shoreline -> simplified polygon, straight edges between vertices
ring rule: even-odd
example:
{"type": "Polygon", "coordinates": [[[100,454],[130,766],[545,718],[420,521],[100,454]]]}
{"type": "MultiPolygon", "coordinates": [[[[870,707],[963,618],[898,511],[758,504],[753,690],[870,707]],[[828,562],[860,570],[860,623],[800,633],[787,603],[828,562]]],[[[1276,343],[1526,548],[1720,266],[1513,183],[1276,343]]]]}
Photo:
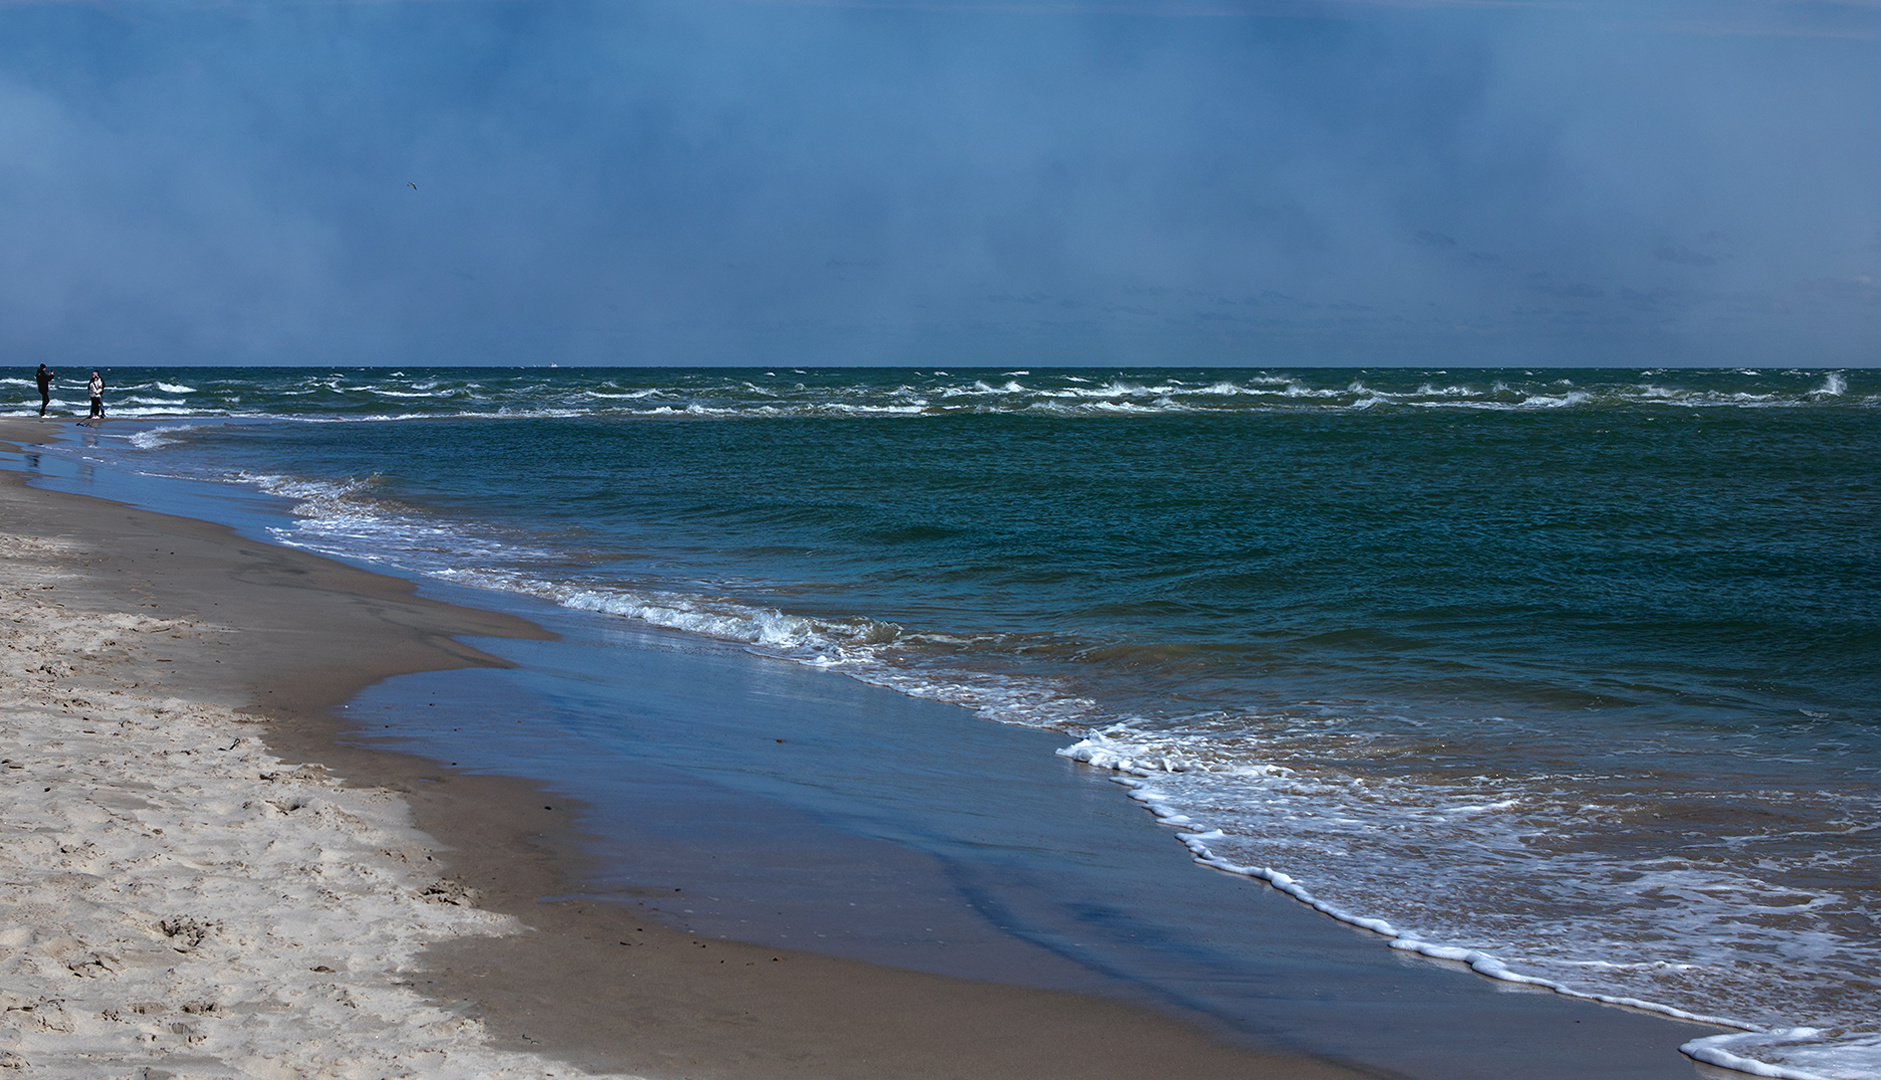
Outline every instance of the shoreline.
{"type": "MultiPolygon", "coordinates": [[[[541,635],[524,620],[420,598],[413,583],[244,539],[220,526],[29,487],[17,473],[3,479],[6,597],[14,623],[5,693],[17,703],[9,741],[47,757],[10,774],[57,768],[84,779],[65,819],[35,826],[36,855],[9,860],[10,889],[67,875],[68,904],[42,904],[0,943],[11,1033],[0,1027],[0,1048],[44,1075],[82,1075],[102,1060],[177,1068],[187,1075],[293,1075],[343,1059],[362,1065],[397,1024],[402,1052],[431,1057],[382,1063],[428,1075],[545,1075],[545,1060],[597,1071],[721,1077],[1123,1077],[1166,1068],[1197,1076],[1339,1077],[1381,1074],[1308,1057],[1227,1047],[1181,1021],[1107,999],[928,975],[805,953],[693,937],[618,905],[539,899],[577,893],[582,861],[569,807],[550,810],[533,782],[453,773],[424,758],[348,745],[334,707],[390,674],[502,663],[454,638],[541,635]],[[280,919],[301,927],[314,894],[329,898],[328,945],[419,927],[372,967],[356,952],[343,964],[254,959],[280,919]],[[162,888],[218,887],[198,915],[160,912],[123,888],[133,866],[166,865],[162,888]],[[167,988],[200,961],[202,985],[229,987],[223,968],[237,959],[255,969],[248,987],[109,1004],[132,984],[167,988]],[[192,815],[189,801],[157,806],[179,758],[204,767],[194,806],[226,809],[192,815]],[[243,835],[298,849],[299,860],[267,871],[234,842],[243,835]],[[329,867],[299,900],[271,910],[281,875],[302,866],[329,867]],[[94,723],[76,748],[67,717],[74,700],[110,714],[119,736],[94,723]],[[319,993],[331,999],[328,1011],[259,1007],[319,993]],[[81,907],[99,941],[57,931],[81,907]],[[284,1048],[277,1029],[291,1011],[304,1041],[284,1048]],[[337,866],[361,880],[351,892],[324,879],[337,866]],[[364,889],[389,906],[362,921],[364,889]],[[21,994],[22,986],[81,987],[85,992],[21,994]],[[120,845],[111,859],[97,854],[94,831],[120,845]],[[183,740],[154,756],[145,744],[160,735],[183,740]],[[163,833],[147,821],[162,812],[176,817],[163,833]],[[49,591],[32,585],[53,573],[68,575],[49,591]],[[200,869],[211,854],[226,858],[221,873],[200,869]],[[61,654],[77,648],[84,663],[75,671],[61,654]]],[[[0,420],[0,438],[33,442],[40,422],[0,420]]],[[[35,803],[17,783],[7,788],[17,815],[35,803]]],[[[304,942],[280,955],[311,957],[304,942]]]]}

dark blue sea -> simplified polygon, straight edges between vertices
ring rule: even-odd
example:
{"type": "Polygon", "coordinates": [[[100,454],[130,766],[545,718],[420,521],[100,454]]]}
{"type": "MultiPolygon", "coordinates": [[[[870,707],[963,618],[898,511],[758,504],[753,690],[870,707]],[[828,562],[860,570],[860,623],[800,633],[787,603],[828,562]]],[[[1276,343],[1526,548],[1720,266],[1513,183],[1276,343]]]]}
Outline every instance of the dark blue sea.
{"type": "MultiPolygon", "coordinates": [[[[293,516],[269,529],[276,541],[440,583],[534,599],[596,623],[818,668],[1048,734],[1058,755],[1106,771],[1199,862],[1262,880],[1393,948],[1468,963],[1485,976],[1744,1028],[1698,1049],[1711,1060],[1796,1076],[1881,1077],[1881,371],[1860,370],[1182,370],[124,369],[106,371],[109,422],[48,453],[139,474],[234,485],[287,501],[293,516]]],[[[15,413],[37,410],[29,379],[0,380],[15,413]]],[[[54,409],[83,415],[82,386],[66,381],[54,409]]]]}

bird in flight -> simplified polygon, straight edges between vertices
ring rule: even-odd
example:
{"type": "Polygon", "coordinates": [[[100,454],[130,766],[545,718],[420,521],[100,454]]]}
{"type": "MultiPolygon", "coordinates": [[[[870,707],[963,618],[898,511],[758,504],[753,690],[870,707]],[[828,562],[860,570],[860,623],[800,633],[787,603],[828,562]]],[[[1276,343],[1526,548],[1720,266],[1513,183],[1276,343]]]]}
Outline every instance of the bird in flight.
{"type": "Polygon", "coordinates": [[[417,185],[413,182],[408,182],[408,186],[412,188],[413,190],[417,190],[417,185]]]}

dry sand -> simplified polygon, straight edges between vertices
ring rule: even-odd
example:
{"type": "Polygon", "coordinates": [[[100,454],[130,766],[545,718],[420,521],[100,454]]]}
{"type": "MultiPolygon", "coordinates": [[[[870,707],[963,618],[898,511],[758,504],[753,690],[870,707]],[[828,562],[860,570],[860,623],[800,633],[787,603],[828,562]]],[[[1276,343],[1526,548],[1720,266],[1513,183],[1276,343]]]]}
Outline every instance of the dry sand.
{"type": "MultiPolygon", "coordinates": [[[[905,972],[807,954],[693,938],[617,905],[542,899],[579,891],[580,856],[568,813],[522,781],[455,775],[428,761],[344,745],[332,708],[365,684],[398,672],[497,662],[454,640],[460,635],[540,635],[526,622],[419,599],[410,584],[239,538],[216,526],[25,487],[17,475],[0,475],[0,989],[0,1069],[47,1077],[533,1077],[634,1074],[661,1077],[1342,1077],[1377,1073],[1223,1045],[1170,1018],[1106,1000],[905,972]]],[[[31,442],[41,426],[0,420],[0,438],[31,442]]]]}
{"type": "Polygon", "coordinates": [[[129,1075],[154,1065],[175,1076],[534,1077],[569,1071],[549,1058],[485,1047],[479,1022],[435,1007],[410,987],[419,952],[433,941],[518,934],[518,920],[470,907],[464,888],[443,874],[402,800],[385,790],[345,788],[318,764],[288,764],[265,748],[255,716],[170,695],[145,681],[170,652],[236,648],[240,630],[196,619],[76,609],[62,599],[85,588],[71,568],[90,555],[75,542],[0,535],[0,692],[5,722],[0,800],[0,900],[7,914],[0,936],[0,1066],[47,1077],[129,1075]]]}

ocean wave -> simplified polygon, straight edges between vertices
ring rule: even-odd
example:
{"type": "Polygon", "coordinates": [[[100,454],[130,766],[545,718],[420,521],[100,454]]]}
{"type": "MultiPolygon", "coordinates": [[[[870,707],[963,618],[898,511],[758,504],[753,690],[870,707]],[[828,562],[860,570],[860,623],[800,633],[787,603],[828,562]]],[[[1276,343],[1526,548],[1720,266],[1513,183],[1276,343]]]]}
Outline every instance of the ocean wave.
{"type": "Polygon", "coordinates": [[[865,619],[830,620],[786,613],[782,611],[660,590],[632,590],[561,583],[522,574],[467,568],[447,568],[436,571],[435,577],[455,583],[537,597],[570,609],[624,617],[661,628],[680,630],[726,641],[765,647],[804,661],[834,664],[847,659],[846,649],[891,643],[903,635],[897,624],[865,619]]]}
{"type": "Polygon", "coordinates": [[[1857,386],[1848,371],[1613,371],[1433,372],[1380,369],[1357,373],[1302,371],[1101,372],[1086,370],[1028,370],[1024,376],[906,372],[891,380],[827,369],[792,379],[750,372],[639,372],[623,369],[427,369],[421,378],[384,371],[309,372],[303,369],[189,369],[189,379],[132,369],[116,373],[119,387],[180,395],[178,399],[136,398],[131,405],[168,409],[172,415],[366,419],[561,416],[734,420],[805,416],[914,419],[957,414],[1034,414],[1093,418],[1219,412],[1291,410],[1369,411],[1395,408],[1567,412],[1637,408],[1872,408],[1881,403],[1881,388],[1857,386]]]}
{"type": "MultiPolygon", "coordinates": [[[[1881,1075],[1881,1032],[1763,1024],[1668,1000],[1666,993],[1653,993],[1653,975],[1691,970],[1644,951],[1614,960],[1510,960],[1481,946],[1427,939],[1361,907],[1331,901],[1286,870],[1228,857],[1220,850],[1246,841],[1208,821],[1242,817],[1228,808],[1285,802],[1289,793],[1306,804],[1278,813],[1292,831],[1308,820],[1337,820],[1355,809],[1327,797],[1338,787],[1278,764],[1233,764],[1221,754],[1195,753],[1193,745],[1166,739],[1119,739],[1129,724],[1105,734],[1097,731],[1056,753],[1086,765],[1117,773],[1113,779],[1162,824],[1173,828],[1198,864],[1262,882],[1339,922],[1375,933],[1396,950],[1463,965],[1485,978],[1733,1030],[1737,1033],[1688,1041],[1681,1049],[1695,1060],[1742,1072],[1802,1080],[1870,1080],[1881,1075]],[[1226,776],[1263,785],[1261,798],[1236,798],[1208,779],[1226,776]],[[1632,981],[1647,993],[1603,991],[1601,984],[1627,972],[1645,976],[1632,981]],[[1585,971],[1596,980],[1538,975],[1543,967],[1585,971]],[[1169,786],[1202,776],[1202,785],[1169,786]]],[[[1403,832],[1405,817],[1380,821],[1362,809],[1344,823],[1363,832],[1403,832]]],[[[1436,818],[1511,810],[1515,800],[1483,803],[1449,803],[1436,818]]],[[[1274,846],[1309,864],[1321,864],[1322,856],[1293,837],[1274,846]]],[[[1363,797],[1373,811],[1391,800],[1369,789],[1363,797]]],[[[1607,922],[1609,941],[1629,940],[1628,930],[1607,922]]],[[[1547,940],[1562,946],[1577,936],[1548,932],[1547,940]]],[[[1420,875],[1446,871],[1420,859],[1420,875]]],[[[1713,881],[1701,886],[1732,888],[1734,881],[1713,881]]],[[[1444,849],[1438,837],[1429,837],[1431,850],[1444,849]]],[[[1406,883],[1396,878],[1387,885],[1401,891],[1406,883]]]]}
{"type": "Polygon", "coordinates": [[[178,425],[165,427],[155,427],[133,433],[129,438],[130,444],[142,450],[152,450],[174,444],[179,441],[171,436],[197,429],[192,425],[178,425]]]}
{"type": "MultiPolygon", "coordinates": [[[[284,543],[463,584],[538,597],[569,608],[739,643],[756,652],[840,672],[911,695],[959,704],[990,720],[1064,732],[1079,740],[1064,756],[1116,772],[1148,812],[1180,831],[1197,861],[1262,879],[1324,912],[1387,936],[1396,947],[1497,978],[1581,997],[1739,1026],[1746,1031],[1687,1044],[1694,1059],[1776,1075],[1881,1077],[1871,1037],[1854,1016],[1794,1016],[1843,1027],[1791,1027],[1784,993],[1805,1001],[1818,981],[1881,963],[1871,940],[1795,930],[1799,918],[1833,911],[1836,898],[1759,879],[1756,860],[1619,859],[1562,846],[1587,822],[1627,815],[1626,795],[1522,776],[1409,777],[1364,763],[1430,756],[1342,706],[1300,716],[1178,715],[1139,699],[1140,717],[1076,669],[1099,650],[1071,639],[940,632],[889,619],[817,617],[782,603],[745,602],[748,583],[629,571],[605,579],[577,566],[557,547],[400,502],[383,475],[324,481],[255,470],[235,478],[295,502],[296,523],[274,534],[284,543]],[[1448,902],[1510,881],[1590,914],[1581,922],[1547,913],[1534,894],[1508,898],[1498,913],[1448,902]],[[1795,979],[1707,980],[1706,971],[1733,964],[1736,952],[1767,966],[1796,963],[1795,979]],[[1659,898],[1646,924],[1613,918],[1611,904],[1629,897],[1659,898]],[[1545,860],[1522,861],[1539,836],[1558,846],[1545,860]],[[1655,936],[1681,946],[1661,951],[1623,943],[1655,936]]],[[[1792,373],[1782,386],[1734,387],[1762,376],[1712,373],[1709,383],[1666,372],[1604,381],[1562,377],[1284,377],[1089,379],[1086,393],[1061,392],[1077,378],[1043,373],[1005,378],[955,378],[945,385],[988,388],[946,398],[941,381],[893,380],[893,386],[750,386],[748,377],[711,377],[636,398],[568,405],[589,389],[479,391],[432,411],[419,399],[371,401],[362,412],[295,413],[272,400],[278,414],[323,423],[606,416],[676,424],[790,416],[909,418],[970,412],[1078,417],[1194,413],[1215,409],[1403,410],[1440,408],[1530,412],[1532,426],[1593,409],[1651,410],[1656,419],[1683,407],[1845,409],[1873,401],[1859,374],[1792,373]]],[[[151,430],[142,450],[168,447],[188,424],[151,430]]],[[[204,385],[204,400],[235,400],[234,387],[204,385]]],[[[1717,842],[1747,849],[1756,838],[1719,834],[1717,842]]],[[[1479,724],[1493,734],[1510,721],[1487,716],[1479,724]]],[[[1847,820],[1873,820],[1873,809],[1855,807],[1847,820]]]]}
{"type": "Polygon", "coordinates": [[[1754,1075],[1789,1080],[1870,1080],[1881,1075],[1881,1032],[1853,1033],[1805,1027],[1756,1031],[1697,1039],[1680,1046],[1680,1050],[1696,1061],[1754,1075]]]}
{"type": "MultiPolygon", "coordinates": [[[[914,696],[957,704],[993,721],[1085,734],[1060,755],[1120,774],[1136,800],[1165,824],[1178,828],[1194,859],[1205,865],[1261,880],[1332,917],[1380,934],[1396,949],[1466,966],[1484,977],[1763,1035],[1797,1029],[1729,1015],[1664,993],[1690,974],[1722,963],[1722,955],[1667,959],[1665,950],[1590,954],[1558,951],[1563,942],[1625,939],[1607,911],[1599,927],[1541,923],[1496,947],[1407,928],[1375,904],[1376,894],[1360,891],[1358,904],[1328,899],[1292,872],[1237,856],[1249,838],[1230,831],[1248,824],[1237,808],[1262,807],[1269,824],[1284,828],[1278,849],[1309,865],[1358,837],[1396,834],[1409,849],[1451,849],[1458,858],[1420,863],[1420,873],[1435,892],[1469,888],[1469,875],[1487,864],[1508,867],[1532,821],[1547,819],[1556,830],[1578,809],[1506,785],[1496,790],[1422,788],[1264,760],[1258,734],[1231,745],[1195,735],[1152,735],[1107,716],[1105,708],[1058,679],[1014,675],[997,665],[973,669],[948,660],[992,651],[1037,652],[1035,643],[923,634],[896,623],[862,618],[826,619],[674,590],[573,583],[522,573],[467,568],[437,570],[443,580],[537,597],[567,607],[742,644],[770,656],[831,669],[914,696]]],[[[1743,917],[1753,883],[1691,871],[1647,870],[1638,888],[1694,897],[1726,889],[1731,899],[1684,913],[1688,928],[1657,917],[1647,931],[1692,940],[1721,917],[1743,917]]],[[[1857,1068],[1863,1036],[1841,1039],[1816,1035],[1816,1059],[1835,1057],[1837,1080],[1869,1076],[1857,1068]]],[[[1404,889],[1402,860],[1378,863],[1384,886],[1417,909],[1421,889],[1404,889]]],[[[1539,878],[1540,863],[1518,872],[1544,890],[1553,875],[1586,875],[1590,868],[1565,859],[1539,878]]],[[[1817,901],[1793,894],[1773,895],[1761,910],[1793,916],[1817,901]]],[[[1687,1051],[1716,1065],[1725,1062],[1724,1044],[1698,1040],[1687,1051]]],[[[1581,806],[1581,812],[1610,813],[1613,808],[1581,806]]]]}

